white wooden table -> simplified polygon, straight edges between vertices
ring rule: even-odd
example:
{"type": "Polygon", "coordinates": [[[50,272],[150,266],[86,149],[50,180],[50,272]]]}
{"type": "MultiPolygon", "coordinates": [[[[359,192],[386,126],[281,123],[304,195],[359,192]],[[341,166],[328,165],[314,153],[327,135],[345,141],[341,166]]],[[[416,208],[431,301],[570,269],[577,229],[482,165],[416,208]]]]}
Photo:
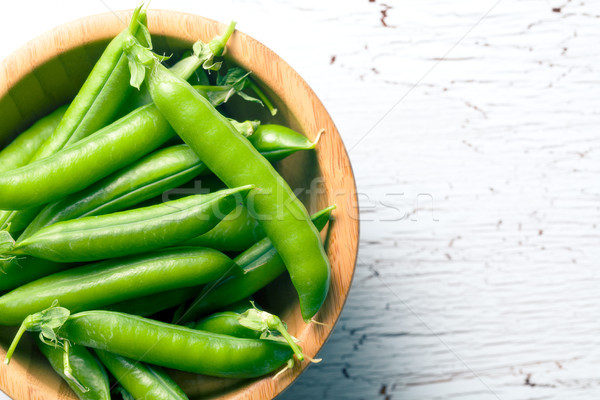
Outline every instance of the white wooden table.
{"type": "MultiPolygon", "coordinates": [[[[361,246],[354,284],[340,322],[320,355],[325,361],[310,368],[280,399],[587,399],[600,397],[600,238],[598,225],[600,217],[600,0],[370,1],[267,0],[211,2],[153,0],[151,6],[191,12],[226,22],[235,18],[240,28],[272,48],[303,76],[324,102],[342,134],[354,166],[361,202],[361,246]]],[[[0,58],[7,55],[28,40],[68,20],[113,9],[134,8],[136,1],[54,1],[6,3],[0,16],[0,41],[0,58]]]]}

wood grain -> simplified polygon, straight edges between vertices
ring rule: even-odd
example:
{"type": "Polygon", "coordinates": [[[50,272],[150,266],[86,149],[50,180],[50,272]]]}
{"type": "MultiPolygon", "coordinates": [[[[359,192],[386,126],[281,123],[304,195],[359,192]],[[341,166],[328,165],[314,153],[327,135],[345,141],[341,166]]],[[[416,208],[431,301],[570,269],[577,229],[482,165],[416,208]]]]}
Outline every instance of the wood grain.
{"type": "MultiPolygon", "coordinates": [[[[335,126],[324,107],[310,88],[291,67],[270,50],[249,36],[236,32],[231,39],[228,49],[228,57],[247,69],[254,71],[258,81],[272,92],[284,120],[291,126],[305,133],[313,140],[320,129],[325,129],[326,134],[321,139],[315,157],[305,156],[291,158],[282,163],[281,170],[292,186],[314,182],[319,185],[311,192],[305,191],[299,195],[313,211],[329,204],[337,204],[338,208],[327,235],[327,248],[332,264],[332,279],[330,291],[326,302],[315,318],[327,325],[305,324],[302,320],[296,299],[285,294],[293,290],[290,285],[283,282],[269,288],[271,295],[290,298],[290,302],[281,304],[279,312],[289,325],[290,332],[301,340],[304,352],[310,357],[314,357],[330,334],[347,296],[353,274],[358,243],[358,213],[356,191],[353,175],[345,149],[335,126]]],[[[61,58],[67,57],[88,72],[104,43],[122,29],[121,19],[127,19],[131,13],[120,12],[116,16],[111,13],[83,19],[60,27],[28,44],[6,59],[0,67],[0,118],[5,120],[0,137],[9,138],[46,112],[70,99],[85,75],[72,77],[61,58]],[[44,75],[50,71],[53,79],[44,75]]],[[[10,365],[0,367],[0,388],[15,399],[60,398],[73,398],[59,379],[40,359],[27,343],[23,343],[10,365]]],[[[207,41],[224,29],[224,25],[190,14],[151,10],[148,14],[148,23],[152,34],[158,36],[155,45],[156,51],[181,52],[194,41],[200,39],[207,41]]],[[[219,388],[213,396],[225,399],[259,399],[272,398],[288,386],[308,364],[306,362],[274,380],[269,377],[251,382],[232,386],[215,384],[219,388]]],[[[196,385],[203,380],[189,379],[189,375],[175,373],[174,377],[180,380],[185,390],[205,395],[196,385]]],[[[6,346],[14,331],[0,331],[0,358],[4,357],[6,346]]]]}

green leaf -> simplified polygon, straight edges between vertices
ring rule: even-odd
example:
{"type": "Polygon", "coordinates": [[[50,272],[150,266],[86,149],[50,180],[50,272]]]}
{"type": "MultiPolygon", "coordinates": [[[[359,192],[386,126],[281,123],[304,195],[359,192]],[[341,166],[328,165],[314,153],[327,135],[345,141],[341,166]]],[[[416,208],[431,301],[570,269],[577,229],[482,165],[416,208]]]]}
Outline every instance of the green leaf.
{"type": "Polygon", "coordinates": [[[156,63],[160,62],[169,58],[168,56],[161,56],[154,53],[140,44],[135,37],[130,36],[125,39],[123,46],[123,50],[128,58],[128,64],[131,76],[130,81],[131,86],[135,87],[139,90],[145,78],[146,68],[151,68],[156,63]]]}
{"type": "Polygon", "coordinates": [[[140,22],[139,17],[142,12],[142,7],[143,9],[144,4],[140,4],[139,6],[134,9],[130,23],[128,27],[130,33],[133,33],[138,25],[145,25],[140,22]]]}
{"type": "Polygon", "coordinates": [[[235,88],[232,87],[224,90],[207,92],[208,98],[212,105],[217,106],[222,104],[228,101],[236,92],[235,88]]]}
{"type": "Polygon", "coordinates": [[[146,69],[143,65],[138,62],[132,54],[127,54],[131,78],[130,79],[130,85],[138,89],[138,91],[145,78],[146,69]]]}
{"type": "Polygon", "coordinates": [[[245,88],[248,84],[247,77],[249,77],[252,72],[246,71],[239,67],[233,67],[229,68],[226,74],[221,76],[218,76],[216,82],[218,86],[234,86],[240,90],[245,88]]]}
{"type": "Polygon", "coordinates": [[[217,85],[222,86],[231,86],[235,88],[237,94],[241,97],[246,101],[253,102],[264,106],[264,102],[260,99],[247,94],[243,90],[251,86],[250,76],[252,72],[246,71],[239,67],[233,67],[228,69],[227,73],[225,75],[217,77],[217,85]]]}
{"type": "Polygon", "coordinates": [[[192,49],[195,56],[202,59],[203,58],[207,59],[208,58],[213,55],[210,49],[207,44],[201,41],[198,41],[193,44],[192,49]]]}
{"type": "Polygon", "coordinates": [[[60,329],[70,316],[70,312],[68,309],[58,306],[58,302],[56,300],[49,309],[47,309],[27,317],[29,320],[27,325],[27,330],[32,331],[40,331],[40,339],[45,343],[52,343],[55,345],[59,345],[59,339],[56,332],[60,329]]]}
{"type": "Polygon", "coordinates": [[[241,91],[238,91],[237,94],[245,100],[251,102],[257,103],[263,106],[264,106],[264,103],[259,99],[249,95],[241,91]]]}

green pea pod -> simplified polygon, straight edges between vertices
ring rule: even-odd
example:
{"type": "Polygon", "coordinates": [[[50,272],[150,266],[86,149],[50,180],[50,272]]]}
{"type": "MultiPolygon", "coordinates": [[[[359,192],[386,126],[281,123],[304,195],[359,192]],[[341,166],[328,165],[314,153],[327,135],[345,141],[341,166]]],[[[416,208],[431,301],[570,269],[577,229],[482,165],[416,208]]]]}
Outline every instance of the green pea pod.
{"type": "Polygon", "coordinates": [[[200,285],[218,279],[231,268],[232,260],[214,249],[184,247],[165,249],[145,255],[109,260],[72,269],[48,276],[20,287],[0,297],[0,325],[12,325],[20,323],[29,315],[50,307],[56,301],[73,311],[81,311],[93,309],[135,298],[174,289],[200,285]]]}
{"type": "Polygon", "coordinates": [[[243,200],[253,186],[249,185],[237,188],[224,190],[204,195],[195,195],[157,205],[105,215],[87,217],[53,224],[18,242],[4,255],[27,255],[59,262],[93,261],[139,253],[178,244],[211,229],[243,200]]]}
{"type": "Polygon", "coordinates": [[[53,306],[49,309],[27,317],[23,322],[6,354],[5,364],[9,362],[24,332],[29,330],[39,332],[50,342],[69,343],[103,350],[136,360],[179,370],[213,376],[235,378],[253,378],[273,372],[288,361],[294,354],[288,344],[276,341],[239,338],[202,331],[122,313],[107,311],[87,311],[72,315],[65,308],[53,306]]]}
{"type": "Polygon", "coordinates": [[[96,353],[104,365],[123,387],[134,399],[155,400],[188,400],[187,396],[183,391],[164,370],[159,367],[147,365],[103,350],[95,349],[96,353]]]}
{"type": "Polygon", "coordinates": [[[40,259],[33,257],[15,257],[4,261],[0,261],[0,291],[11,290],[22,285],[40,278],[46,276],[65,270],[74,266],[73,264],[66,264],[40,259]]]}
{"type": "MultiPolygon", "coordinates": [[[[235,269],[227,276],[206,285],[204,289],[190,307],[183,315],[181,323],[187,323],[195,320],[199,317],[208,313],[214,311],[251,296],[271,282],[285,271],[285,267],[283,261],[275,249],[269,238],[264,238],[234,259],[235,265],[239,266],[239,270],[235,269]]],[[[336,208],[331,206],[312,215],[313,224],[318,230],[322,230],[330,219],[331,212],[336,208]]]]}
{"type": "MultiPolygon", "coordinates": [[[[204,98],[196,93],[187,82],[175,76],[149,55],[149,51],[138,44],[135,49],[147,57],[136,57],[137,64],[146,66],[150,71],[147,83],[154,103],[180,137],[193,149],[212,172],[230,187],[248,184],[256,185],[259,195],[252,197],[252,211],[257,213],[260,224],[284,261],[298,295],[303,318],[308,321],[316,314],[325,300],[330,285],[330,265],[319,234],[314,226],[303,204],[298,200],[289,186],[268,161],[242,136],[237,133],[231,124],[204,98]],[[245,165],[241,173],[239,163],[245,165]]],[[[142,83],[138,80],[131,83],[138,86],[142,83]]]]}
{"type": "Polygon", "coordinates": [[[43,354],[48,360],[53,368],[67,383],[80,400],[111,400],[108,377],[104,368],[100,363],[85,347],[79,346],[72,346],[69,350],[69,362],[72,372],[66,372],[64,362],[65,350],[59,347],[50,346],[42,342],[38,336],[35,341],[43,354]]]}
{"type": "Polygon", "coordinates": [[[67,106],[63,106],[46,116],[40,119],[29,128],[18,136],[6,147],[0,153],[0,173],[23,166],[28,164],[36,151],[51,135],[60,121],[65,112],[67,106]]]}

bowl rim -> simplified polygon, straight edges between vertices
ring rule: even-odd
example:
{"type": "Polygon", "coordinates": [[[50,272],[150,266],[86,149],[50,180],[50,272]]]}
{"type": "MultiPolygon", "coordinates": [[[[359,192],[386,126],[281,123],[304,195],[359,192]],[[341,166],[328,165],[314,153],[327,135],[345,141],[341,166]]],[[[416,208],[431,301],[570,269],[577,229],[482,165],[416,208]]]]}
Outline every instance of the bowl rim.
{"type": "MultiPolygon", "coordinates": [[[[348,298],[355,272],[358,255],[360,229],[357,191],[355,178],[347,151],[336,127],[321,101],[310,87],[298,73],[272,50],[252,37],[237,30],[228,44],[228,52],[239,65],[248,69],[251,58],[235,58],[239,49],[251,47],[259,50],[264,58],[271,58],[276,61],[273,72],[296,81],[299,89],[304,91],[303,95],[311,100],[314,112],[320,112],[320,118],[325,119],[328,126],[325,140],[333,141],[343,164],[345,182],[350,185],[351,193],[347,193],[347,204],[352,208],[343,210],[353,222],[350,234],[353,240],[343,248],[351,264],[349,274],[344,280],[344,290],[335,307],[328,315],[333,315],[327,321],[328,327],[319,326],[305,327],[303,333],[310,329],[320,342],[306,354],[312,357],[323,348],[339,319],[343,308],[348,298]]],[[[124,21],[129,19],[133,10],[122,10],[87,16],[61,25],[31,40],[0,62],[0,97],[9,96],[11,88],[44,64],[61,54],[93,42],[109,40],[122,30],[124,21]]],[[[204,38],[213,36],[226,26],[222,23],[194,14],[172,10],[150,9],[148,13],[148,26],[152,34],[175,38],[191,43],[197,39],[192,39],[189,33],[186,38],[175,34],[187,29],[194,32],[205,31],[204,38]],[[195,29],[189,29],[192,23],[203,22],[202,26],[195,29]]],[[[232,390],[220,398],[234,399],[253,398],[252,393],[260,392],[259,398],[273,398],[281,393],[309,366],[305,362],[278,377],[276,385],[268,376],[254,381],[240,388],[232,390]]],[[[0,379],[0,387],[10,395],[17,395],[14,386],[9,384],[10,379],[18,377],[20,373],[30,373],[24,368],[13,374],[6,374],[6,368],[0,367],[0,378],[5,374],[5,379],[0,379]]],[[[308,135],[316,135],[316,130],[306,130],[307,122],[290,110],[290,118],[298,118],[304,132],[308,135]]],[[[272,89],[268,82],[272,80],[267,75],[267,71],[253,71],[253,75],[272,89]]],[[[291,104],[283,99],[288,96],[279,90],[273,90],[285,104],[291,104]]],[[[20,394],[30,393],[25,390],[18,390],[20,394]]],[[[0,356],[4,355],[4,349],[0,348],[0,356]]],[[[333,295],[331,286],[328,297],[333,295]]],[[[321,168],[322,158],[318,160],[321,168]]],[[[33,383],[28,379],[28,386],[33,383]]]]}

